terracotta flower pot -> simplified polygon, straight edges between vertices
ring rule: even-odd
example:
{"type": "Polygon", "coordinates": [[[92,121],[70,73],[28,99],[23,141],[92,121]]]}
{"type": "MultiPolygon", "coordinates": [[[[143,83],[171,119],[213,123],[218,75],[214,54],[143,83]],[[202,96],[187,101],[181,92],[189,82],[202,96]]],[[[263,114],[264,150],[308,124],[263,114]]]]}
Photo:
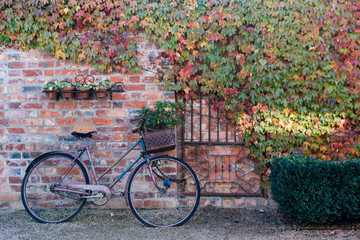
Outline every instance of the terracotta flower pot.
{"type": "Polygon", "coordinates": [[[95,93],[95,97],[98,98],[106,98],[107,92],[107,88],[100,88],[93,93],[95,93]]]}
{"type": "Polygon", "coordinates": [[[89,98],[90,92],[90,90],[85,88],[77,88],[77,93],[76,91],[77,98],[84,99],[85,99],[89,98]]]}
{"type": "Polygon", "coordinates": [[[58,92],[56,91],[45,91],[46,95],[49,99],[56,99],[58,94],[58,92]]]}
{"type": "Polygon", "coordinates": [[[62,96],[65,98],[72,98],[74,95],[75,87],[65,87],[61,89],[62,92],[62,96]]]}

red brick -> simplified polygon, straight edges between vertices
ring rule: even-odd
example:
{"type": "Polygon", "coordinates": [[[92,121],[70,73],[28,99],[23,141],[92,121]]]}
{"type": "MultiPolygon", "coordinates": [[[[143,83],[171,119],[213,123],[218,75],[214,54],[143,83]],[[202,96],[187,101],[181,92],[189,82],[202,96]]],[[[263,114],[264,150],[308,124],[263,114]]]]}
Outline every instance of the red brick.
{"type": "Polygon", "coordinates": [[[25,103],[21,106],[25,109],[39,109],[43,108],[43,107],[42,103],[25,103]]]}
{"type": "Polygon", "coordinates": [[[111,117],[117,117],[121,116],[125,117],[129,116],[129,111],[126,109],[112,109],[108,110],[108,116],[111,117]]]}
{"type": "Polygon", "coordinates": [[[9,183],[12,184],[21,184],[22,182],[22,178],[21,177],[13,176],[9,176],[9,183]]]}
{"type": "Polygon", "coordinates": [[[131,93],[131,99],[132,101],[136,101],[141,99],[142,93],[140,92],[135,92],[131,93]]]}
{"type": "Polygon", "coordinates": [[[84,125],[90,125],[91,124],[91,120],[87,118],[81,118],[79,124],[84,125]]]}
{"type": "Polygon", "coordinates": [[[45,69],[44,72],[44,76],[54,76],[54,70],[49,70],[45,69]]]}
{"type": "Polygon", "coordinates": [[[95,141],[108,141],[112,140],[112,135],[98,134],[96,135],[94,135],[93,138],[95,141]]]}
{"type": "Polygon", "coordinates": [[[76,69],[63,69],[59,70],[56,70],[55,73],[56,76],[76,76],[76,69]]]}
{"type": "Polygon", "coordinates": [[[18,111],[13,110],[11,111],[5,111],[5,118],[25,118],[26,114],[26,111],[22,110],[16,110],[18,111]]]}
{"type": "Polygon", "coordinates": [[[17,78],[13,79],[9,79],[5,80],[5,83],[10,84],[25,84],[26,80],[25,82],[25,79],[17,78]]]}
{"type": "Polygon", "coordinates": [[[43,59],[48,60],[56,60],[56,58],[54,54],[43,54],[43,59]]]}
{"type": "Polygon", "coordinates": [[[117,126],[115,127],[109,127],[108,130],[110,132],[128,132],[129,130],[129,126],[117,126]]]}
{"type": "Polygon", "coordinates": [[[114,141],[123,141],[124,139],[124,135],[120,134],[115,134],[114,137],[114,141]]]}
{"type": "Polygon", "coordinates": [[[8,65],[9,68],[25,68],[25,63],[23,62],[9,62],[8,65]]]}
{"type": "Polygon", "coordinates": [[[61,128],[59,127],[40,127],[40,133],[52,134],[61,133],[61,128]]]}
{"type": "Polygon", "coordinates": [[[57,102],[56,105],[57,108],[60,109],[77,109],[78,107],[78,103],[76,102],[57,102]]]}
{"type": "Polygon", "coordinates": [[[8,126],[8,120],[2,119],[0,119],[0,126],[8,126]]]}
{"type": "Polygon", "coordinates": [[[128,141],[137,141],[139,138],[138,134],[135,134],[129,133],[125,135],[125,140],[128,141]]]}
{"type": "Polygon", "coordinates": [[[21,87],[19,86],[9,86],[9,93],[20,93],[21,91],[21,87]]]}
{"type": "Polygon", "coordinates": [[[88,101],[83,101],[80,103],[81,107],[81,108],[86,109],[90,107],[90,102],[88,101]]]}
{"type": "Polygon", "coordinates": [[[113,100],[128,100],[130,99],[130,95],[127,93],[118,93],[114,92],[113,95],[113,100]]]}
{"type": "Polygon", "coordinates": [[[113,119],[111,118],[93,118],[92,120],[93,124],[98,125],[112,125],[113,123],[113,119]]]}
{"type": "Polygon", "coordinates": [[[124,83],[128,83],[128,78],[123,76],[112,76],[114,77],[110,77],[110,79],[113,83],[120,82],[124,83]]]}
{"type": "Polygon", "coordinates": [[[132,83],[140,83],[140,76],[132,76],[131,78],[130,76],[129,82],[132,83]]]}
{"type": "Polygon", "coordinates": [[[24,119],[22,120],[22,124],[28,126],[41,126],[43,123],[43,119],[36,118],[38,119],[24,119]]]}
{"type": "Polygon", "coordinates": [[[125,85],[125,90],[128,91],[145,91],[145,84],[128,84],[130,85],[125,85]]]}
{"type": "MultiPolygon", "coordinates": [[[[29,62],[25,65],[27,65],[27,68],[38,68],[38,63],[36,62],[29,62]]],[[[39,68],[43,68],[43,66],[39,66],[39,68]]]]}
{"type": "Polygon", "coordinates": [[[27,164],[27,162],[23,160],[7,160],[6,163],[7,166],[12,167],[26,166],[27,164]]]}
{"type": "Polygon", "coordinates": [[[161,99],[163,98],[163,94],[160,92],[158,93],[143,93],[142,96],[143,99],[149,99],[156,100],[161,99]]]}
{"type": "Polygon", "coordinates": [[[26,145],[24,144],[9,144],[7,145],[6,146],[6,150],[8,151],[12,151],[16,150],[18,151],[22,151],[26,150],[26,145]]]}
{"type": "Polygon", "coordinates": [[[46,102],[44,106],[46,108],[51,109],[55,109],[55,102],[46,102]]]}
{"type": "Polygon", "coordinates": [[[38,82],[36,82],[36,78],[30,78],[26,79],[26,84],[33,85],[34,85],[38,82]]]}
{"type": "Polygon", "coordinates": [[[78,69],[77,72],[78,75],[82,75],[86,76],[89,75],[89,69],[78,69]]]}
{"type": "Polygon", "coordinates": [[[77,125],[77,119],[75,118],[61,118],[57,119],[57,125],[77,125]]]}
{"type": "Polygon", "coordinates": [[[24,60],[40,60],[42,59],[42,55],[40,53],[34,52],[25,52],[27,53],[22,53],[21,55],[21,59],[24,60]]]}
{"type": "Polygon", "coordinates": [[[155,77],[151,76],[147,76],[142,79],[142,83],[153,83],[155,79],[155,77]]]}
{"type": "Polygon", "coordinates": [[[26,98],[26,95],[22,94],[14,94],[10,95],[5,95],[5,101],[10,102],[25,102],[26,98]]]}
{"type": "Polygon", "coordinates": [[[94,108],[98,109],[98,108],[102,109],[107,108],[111,108],[111,102],[91,102],[90,104],[90,108],[94,108]]]}
{"type": "Polygon", "coordinates": [[[40,112],[40,117],[44,118],[46,117],[50,117],[52,118],[56,117],[60,117],[60,113],[58,111],[42,110],[40,112]]]}
{"type": "Polygon", "coordinates": [[[20,119],[9,119],[9,126],[20,126],[20,119]]]}
{"type": "Polygon", "coordinates": [[[29,77],[40,76],[42,75],[42,71],[40,70],[23,70],[22,72],[25,77],[29,77]]]}
{"type": "Polygon", "coordinates": [[[25,133],[25,129],[23,128],[7,128],[6,131],[10,134],[23,134],[25,133]]]}
{"type": "Polygon", "coordinates": [[[11,77],[17,77],[21,76],[21,72],[22,74],[21,70],[9,70],[8,72],[8,76],[11,77]]]}
{"type": "Polygon", "coordinates": [[[96,112],[96,116],[101,117],[105,116],[106,113],[105,110],[97,110],[96,112]]]}
{"type": "Polygon", "coordinates": [[[125,101],[125,106],[128,108],[143,108],[141,107],[146,106],[147,102],[143,101],[127,101],[126,103],[125,101]]]}

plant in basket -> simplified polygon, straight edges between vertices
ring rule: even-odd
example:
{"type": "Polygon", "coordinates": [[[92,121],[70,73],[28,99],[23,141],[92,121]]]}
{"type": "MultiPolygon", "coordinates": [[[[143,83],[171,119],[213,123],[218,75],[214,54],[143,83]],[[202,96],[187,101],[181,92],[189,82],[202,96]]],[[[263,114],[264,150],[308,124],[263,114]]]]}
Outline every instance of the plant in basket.
{"type": "Polygon", "coordinates": [[[95,92],[96,99],[97,98],[102,98],[106,97],[107,92],[109,88],[113,85],[113,82],[108,79],[106,79],[94,84],[93,89],[95,92]]]}
{"type": "MultiPolygon", "coordinates": [[[[158,101],[153,109],[147,107],[143,107],[139,112],[138,117],[145,117],[144,129],[145,131],[144,136],[144,141],[146,148],[149,153],[152,153],[170,150],[174,149],[176,144],[175,140],[175,136],[173,131],[173,127],[179,124],[183,124],[181,118],[178,113],[183,110],[183,104],[166,101],[158,101]]],[[[142,125],[142,122],[138,123],[142,125]]]]}
{"type": "Polygon", "coordinates": [[[74,96],[75,86],[71,83],[67,81],[59,81],[61,82],[57,82],[57,84],[59,88],[61,91],[63,97],[66,98],[72,98],[74,96]]]}
{"type": "Polygon", "coordinates": [[[148,128],[149,129],[156,130],[171,128],[175,126],[180,124],[184,124],[180,117],[179,112],[183,111],[183,105],[181,102],[177,103],[169,101],[164,100],[162,101],[157,101],[155,107],[151,109],[145,106],[141,109],[140,109],[137,117],[146,117],[144,127],[146,132],[148,128]]]}
{"type": "Polygon", "coordinates": [[[49,82],[45,85],[44,90],[46,94],[50,99],[54,99],[57,98],[58,92],[58,87],[56,83],[57,82],[49,82]]]}
{"type": "Polygon", "coordinates": [[[93,87],[93,85],[90,81],[89,83],[78,83],[74,86],[76,86],[76,90],[77,98],[85,99],[89,98],[90,92],[90,91],[93,87]]]}

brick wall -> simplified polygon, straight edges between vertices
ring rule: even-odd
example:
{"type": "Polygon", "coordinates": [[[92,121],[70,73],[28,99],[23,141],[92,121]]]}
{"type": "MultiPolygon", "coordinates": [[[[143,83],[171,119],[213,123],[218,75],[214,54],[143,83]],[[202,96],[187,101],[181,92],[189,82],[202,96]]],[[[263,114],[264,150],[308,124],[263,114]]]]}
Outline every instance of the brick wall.
{"type": "MultiPolygon", "coordinates": [[[[99,169],[103,169],[118,159],[120,154],[126,151],[139,136],[130,132],[131,126],[126,120],[136,114],[136,110],[145,105],[152,106],[157,100],[166,99],[174,99],[174,93],[165,92],[163,83],[154,83],[154,75],[148,72],[128,74],[113,73],[109,74],[103,73],[85,64],[80,64],[69,61],[58,60],[52,55],[35,51],[25,52],[3,47],[0,51],[0,209],[21,209],[20,189],[25,170],[30,161],[39,154],[51,150],[61,150],[75,152],[81,143],[73,139],[70,134],[73,130],[96,130],[98,133],[90,143],[92,154],[99,169]],[[99,100],[93,99],[85,100],[69,99],[51,100],[47,99],[42,91],[46,82],[53,79],[73,81],[77,74],[87,75],[91,74],[97,79],[103,79],[108,78],[114,82],[122,81],[125,85],[125,93],[113,93],[113,100],[99,100]]],[[[229,207],[236,206],[254,206],[258,204],[247,202],[256,200],[217,198],[203,198],[202,205],[211,204],[217,206],[229,207]]],[[[161,50],[154,43],[141,42],[139,46],[139,56],[144,67],[149,65],[149,56],[156,56],[161,50]]],[[[110,182],[137,153],[133,153],[128,160],[123,160],[108,179],[110,182]]],[[[123,198],[111,200],[105,207],[126,207],[125,202],[123,198]]],[[[124,189],[125,180],[117,184],[118,189],[124,189]]]]}

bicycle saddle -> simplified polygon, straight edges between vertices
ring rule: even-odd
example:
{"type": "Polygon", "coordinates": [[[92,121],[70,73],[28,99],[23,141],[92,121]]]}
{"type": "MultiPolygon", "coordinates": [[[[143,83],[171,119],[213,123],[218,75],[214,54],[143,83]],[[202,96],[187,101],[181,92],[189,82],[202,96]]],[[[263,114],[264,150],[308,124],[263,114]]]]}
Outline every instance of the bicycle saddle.
{"type": "Polygon", "coordinates": [[[97,134],[97,132],[96,131],[93,131],[86,133],[72,132],[71,135],[80,139],[86,138],[90,138],[91,139],[93,135],[97,134]]]}

